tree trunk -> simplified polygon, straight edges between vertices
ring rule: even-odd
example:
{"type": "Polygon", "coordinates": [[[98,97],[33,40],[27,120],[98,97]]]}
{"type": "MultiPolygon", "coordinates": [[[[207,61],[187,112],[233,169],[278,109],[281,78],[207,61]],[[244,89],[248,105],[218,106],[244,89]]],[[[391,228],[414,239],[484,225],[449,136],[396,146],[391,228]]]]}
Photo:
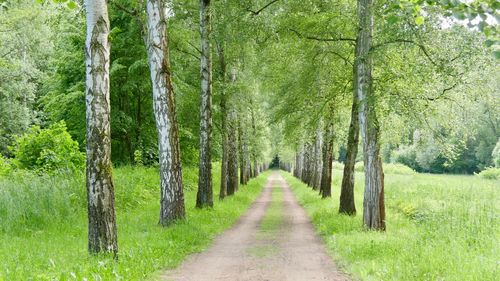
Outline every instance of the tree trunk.
{"type": "Polygon", "coordinates": [[[178,130],[175,108],[175,97],[172,86],[170,65],[168,43],[166,9],[165,3],[161,0],[147,0],[147,48],[149,65],[153,91],[153,106],[158,136],[161,196],[160,205],[160,224],[166,226],[174,221],[185,217],[184,199],[178,130]]]}
{"type": "Polygon", "coordinates": [[[331,197],[332,171],[333,152],[334,140],[333,123],[331,123],[326,125],[325,132],[325,136],[323,142],[323,147],[322,151],[323,153],[322,172],[320,188],[320,193],[323,198],[331,197]]]}
{"type": "MultiPolygon", "coordinates": [[[[348,139],[346,155],[346,159],[344,164],[344,168],[341,189],[339,213],[350,215],[355,215],[356,213],[354,194],[354,185],[355,175],[354,171],[358,148],[359,138],[359,104],[356,92],[353,92],[353,99],[351,115],[351,120],[348,135],[348,139]]],[[[356,79],[356,70],[354,67],[354,79],[356,79]]]]}
{"type": "Polygon", "coordinates": [[[246,136],[241,120],[240,121],[238,125],[238,137],[239,149],[240,171],[240,184],[245,185],[247,185],[246,184],[248,180],[247,157],[245,151],[246,150],[245,143],[246,139],[245,141],[246,136]]]}
{"type": "Polygon", "coordinates": [[[211,23],[210,0],[200,0],[200,23],[201,45],[201,94],[200,117],[200,152],[199,171],[198,188],[196,204],[196,208],[213,207],[212,182],[211,144],[212,116],[212,71],[211,58],[210,41],[211,23]]]}
{"type": "Polygon", "coordinates": [[[87,16],[86,59],[86,121],[87,125],[86,140],[87,144],[86,149],[87,154],[86,163],[86,184],[88,204],[88,249],[91,254],[95,254],[103,252],[113,253],[116,258],[118,253],[116,219],[114,203],[114,189],[112,177],[110,119],[109,73],[110,47],[108,39],[110,28],[106,0],[85,0],[87,16]]]}
{"type": "Polygon", "coordinates": [[[312,160],[313,154],[312,156],[313,149],[313,145],[311,144],[306,144],[305,148],[304,159],[304,165],[303,182],[306,184],[311,187],[311,183],[313,164],[312,160]]]}
{"type": "Polygon", "coordinates": [[[248,135],[246,131],[244,131],[243,144],[243,152],[245,171],[245,185],[247,184],[250,178],[251,172],[250,154],[249,150],[248,139],[248,135]]]}
{"type": "Polygon", "coordinates": [[[228,173],[227,194],[230,195],[234,194],[238,189],[239,185],[238,178],[238,150],[236,132],[237,131],[236,124],[236,113],[234,108],[231,108],[228,120],[228,173]]]}
{"type": "Polygon", "coordinates": [[[354,89],[360,102],[360,112],[359,116],[361,132],[363,139],[365,182],[363,221],[364,226],[369,229],[381,230],[385,230],[385,211],[383,193],[383,176],[382,163],[379,153],[380,149],[379,138],[379,125],[376,114],[375,105],[375,96],[372,87],[372,62],[370,51],[372,45],[373,23],[373,0],[358,0],[358,13],[359,29],[356,42],[355,71],[354,89]]]}
{"type": "Polygon", "coordinates": [[[324,122],[320,121],[317,130],[316,135],[316,139],[314,147],[314,159],[313,157],[314,166],[313,175],[311,180],[311,184],[314,190],[320,190],[322,171],[322,162],[323,155],[322,151],[323,139],[323,123],[324,122]]]}
{"type": "Polygon", "coordinates": [[[303,169],[303,159],[304,155],[303,154],[304,146],[302,145],[301,144],[297,153],[296,162],[296,169],[297,173],[296,176],[298,179],[302,179],[303,169]]]}
{"type": "Polygon", "coordinates": [[[221,94],[220,106],[221,116],[221,128],[222,148],[221,171],[220,188],[219,199],[223,199],[227,195],[228,175],[228,160],[229,162],[228,153],[228,128],[227,119],[228,115],[227,106],[227,98],[225,90],[226,88],[226,69],[225,56],[223,47],[219,43],[217,50],[219,55],[220,69],[221,67],[220,73],[222,85],[221,94]]]}

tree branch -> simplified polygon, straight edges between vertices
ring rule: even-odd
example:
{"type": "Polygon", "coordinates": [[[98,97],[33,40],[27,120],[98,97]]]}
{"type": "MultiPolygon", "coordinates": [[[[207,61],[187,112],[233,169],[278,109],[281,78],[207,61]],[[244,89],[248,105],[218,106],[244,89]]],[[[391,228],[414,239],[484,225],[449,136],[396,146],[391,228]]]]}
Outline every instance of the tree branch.
{"type": "Polygon", "coordinates": [[[289,30],[296,34],[299,38],[303,38],[311,40],[327,42],[348,41],[346,42],[354,42],[357,40],[350,38],[339,37],[337,38],[322,38],[314,36],[304,35],[295,29],[289,28],[289,30]]]}
{"type": "Polygon", "coordinates": [[[353,66],[353,64],[349,59],[334,51],[327,51],[324,53],[331,54],[332,54],[342,59],[346,63],[352,66],[353,66]]]}
{"type": "Polygon", "coordinates": [[[178,51],[191,56],[197,59],[198,60],[200,60],[200,57],[188,51],[182,49],[176,46],[173,48],[178,51]]]}
{"type": "Polygon", "coordinates": [[[273,4],[279,1],[280,0],[272,0],[272,1],[265,5],[263,7],[256,11],[254,11],[249,8],[247,8],[247,11],[251,13],[253,16],[257,16],[258,15],[264,10],[273,4]]]}
{"type": "Polygon", "coordinates": [[[200,54],[202,53],[201,50],[190,42],[188,41],[187,43],[193,48],[200,54]]]}
{"type": "Polygon", "coordinates": [[[425,46],[412,40],[402,39],[396,39],[396,40],[384,42],[376,45],[372,46],[371,50],[373,51],[378,48],[387,45],[397,43],[407,43],[415,45],[421,49],[421,50],[427,58],[434,66],[438,66],[438,64],[433,60],[425,46]]]}
{"type": "Polygon", "coordinates": [[[108,1],[119,10],[120,10],[132,16],[136,16],[138,15],[138,11],[136,10],[132,10],[127,8],[119,3],[115,1],[108,1]]]}

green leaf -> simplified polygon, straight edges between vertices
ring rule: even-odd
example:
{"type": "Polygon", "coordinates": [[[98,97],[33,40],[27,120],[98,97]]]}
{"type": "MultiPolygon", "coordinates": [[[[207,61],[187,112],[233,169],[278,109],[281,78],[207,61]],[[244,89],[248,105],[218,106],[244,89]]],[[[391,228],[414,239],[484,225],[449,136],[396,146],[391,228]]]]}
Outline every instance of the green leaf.
{"type": "Polygon", "coordinates": [[[485,43],[486,47],[490,47],[496,42],[493,40],[489,39],[485,41],[485,43]]]}
{"type": "Polygon", "coordinates": [[[480,31],[483,31],[485,27],[489,26],[488,25],[485,21],[481,21],[478,26],[480,31]]]}
{"type": "Polygon", "coordinates": [[[415,23],[418,25],[422,25],[424,23],[424,19],[425,20],[423,16],[419,16],[415,18],[415,23]]]}
{"type": "Polygon", "coordinates": [[[465,13],[464,15],[463,11],[454,11],[453,14],[454,17],[460,20],[465,20],[466,18],[465,13]]]}
{"type": "Polygon", "coordinates": [[[398,22],[399,20],[399,18],[395,15],[391,15],[387,17],[387,23],[390,24],[394,24],[398,22]]]}
{"type": "Polygon", "coordinates": [[[500,51],[498,50],[493,52],[494,56],[496,59],[500,59],[500,51]]]}
{"type": "Polygon", "coordinates": [[[74,1],[70,1],[67,3],[67,7],[70,9],[76,9],[78,7],[76,3],[74,1]]]}

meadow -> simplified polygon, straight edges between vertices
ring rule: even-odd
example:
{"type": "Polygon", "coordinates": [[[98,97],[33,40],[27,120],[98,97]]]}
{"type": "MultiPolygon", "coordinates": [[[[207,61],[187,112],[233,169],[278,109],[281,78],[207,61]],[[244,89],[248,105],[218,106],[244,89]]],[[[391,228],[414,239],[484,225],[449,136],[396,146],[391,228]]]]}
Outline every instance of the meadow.
{"type": "MultiPolygon", "coordinates": [[[[254,200],[260,192],[266,177],[266,173],[255,179],[251,180],[247,186],[241,186],[238,194],[218,202],[218,192],[214,192],[214,209],[199,210],[194,207],[197,183],[197,168],[186,167],[183,171],[187,219],[167,228],[158,227],[159,205],[159,183],[157,168],[133,167],[121,167],[114,170],[119,248],[118,262],[107,256],[89,256],[87,250],[87,228],[86,199],[84,175],[72,173],[68,174],[39,175],[22,170],[14,171],[8,176],[0,177],[0,280],[143,280],[154,279],[162,269],[175,267],[190,253],[201,251],[207,247],[216,236],[235,222],[254,200]]],[[[214,190],[218,190],[220,175],[219,165],[214,165],[214,190]]]]}
{"type": "Polygon", "coordinates": [[[324,240],[331,255],[343,269],[356,279],[367,280],[455,280],[459,281],[468,280],[498,280],[500,256],[500,181],[484,179],[476,176],[416,174],[417,173],[385,173],[385,196],[387,219],[387,232],[367,231],[362,228],[363,191],[364,181],[363,174],[357,171],[355,190],[357,215],[353,217],[338,214],[342,170],[334,169],[333,177],[332,198],[321,200],[316,192],[288,173],[283,172],[301,205],[306,209],[317,231],[324,240]]]}

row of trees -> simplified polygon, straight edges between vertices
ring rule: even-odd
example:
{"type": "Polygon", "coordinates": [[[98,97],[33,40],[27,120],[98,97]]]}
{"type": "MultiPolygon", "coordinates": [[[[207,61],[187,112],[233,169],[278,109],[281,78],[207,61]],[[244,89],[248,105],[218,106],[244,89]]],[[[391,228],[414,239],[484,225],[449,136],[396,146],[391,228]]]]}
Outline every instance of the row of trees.
{"type": "MultiPolygon", "coordinates": [[[[112,173],[112,165],[133,163],[159,166],[161,187],[160,224],[166,226],[174,221],[185,217],[181,162],[185,165],[194,165],[200,158],[200,178],[197,202],[198,207],[212,207],[212,160],[221,160],[222,177],[219,195],[220,200],[235,193],[239,186],[266,169],[267,155],[267,119],[261,106],[265,97],[259,90],[259,83],[253,76],[258,61],[253,42],[240,48],[239,38],[251,38],[250,26],[245,27],[253,16],[239,1],[224,1],[213,4],[209,1],[153,1],[141,2],[116,0],[108,3],[104,1],[87,1],[82,6],[42,0],[37,9],[32,9],[31,1],[0,1],[0,23],[2,40],[9,43],[0,45],[1,54],[0,71],[1,80],[13,82],[0,84],[1,153],[7,157],[21,157],[18,147],[22,144],[17,136],[27,133],[30,126],[37,124],[42,128],[50,128],[63,119],[71,136],[86,148],[87,184],[89,211],[89,252],[117,252],[116,228],[112,173]],[[245,17],[241,22],[233,22],[236,15],[245,17]],[[144,74],[149,72],[150,79],[145,79],[144,74]],[[80,51],[85,44],[85,52],[80,51]]],[[[36,164],[24,167],[34,169],[36,164]]]]}
{"type": "MultiPolygon", "coordinates": [[[[345,149],[343,159],[345,163],[340,196],[339,212],[351,215],[356,214],[354,199],[354,165],[360,158],[364,160],[365,187],[363,210],[363,224],[367,229],[385,230],[384,179],[381,144],[392,144],[394,150],[398,150],[408,136],[406,132],[425,131],[439,138],[435,130],[459,132],[464,119],[460,116],[442,116],[439,111],[458,113],[466,107],[476,107],[479,99],[481,104],[489,104],[490,97],[498,98],[498,83],[489,81],[490,75],[494,76],[495,60],[491,55],[492,50],[483,46],[484,34],[489,36],[493,33],[487,23],[480,21],[478,30],[464,26],[446,17],[452,10],[457,16],[464,12],[463,6],[431,1],[426,4],[403,3],[399,6],[376,4],[370,0],[358,0],[356,11],[346,2],[319,4],[310,9],[321,16],[298,19],[309,11],[290,11],[286,23],[288,30],[301,41],[287,48],[288,54],[301,65],[300,72],[294,70],[297,64],[287,69],[299,82],[293,81],[287,77],[278,77],[280,88],[289,83],[295,86],[287,88],[289,96],[281,95],[275,98],[275,119],[286,117],[283,130],[293,151],[286,161],[293,164],[293,174],[325,197],[330,195],[332,147],[332,141],[345,149]],[[305,105],[299,112],[289,112],[299,104],[305,105]],[[346,127],[341,120],[350,115],[350,124],[346,127]],[[361,136],[362,153],[358,153],[358,144],[361,136]],[[353,73],[350,78],[346,73],[353,73]],[[297,53],[296,48],[303,50],[297,53]]],[[[485,20],[499,8],[493,3],[483,3],[484,7],[478,10],[475,2],[467,7],[465,13],[475,12],[468,18],[473,19],[480,14],[485,20]]],[[[453,150],[462,143],[444,142],[439,148],[444,154],[453,150]]],[[[495,129],[500,123],[495,112],[489,121],[495,129]]],[[[463,133],[479,128],[482,124],[474,124],[463,133]]],[[[500,137],[497,132],[493,138],[493,145],[500,137]]],[[[271,89],[280,92],[279,88],[269,85],[271,89]]],[[[481,116],[481,111],[475,111],[476,116],[481,116]]]]}
{"type": "MultiPolygon", "coordinates": [[[[19,30],[14,36],[0,31],[3,43],[0,47],[0,89],[6,95],[0,95],[0,151],[7,157],[14,156],[8,146],[32,124],[48,125],[65,119],[70,134],[87,150],[87,186],[89,194],[90,251],[117,251],[112,189],[111,164],[143,163],[160,165],[161,203],[160,224],[165,225],[185,216],[181,165],[200,165],[197,207],[213,206],[212,160],[221,160],[221,183],[219,197],[229,196],[264,168],[271,155],[279,155],[286,167],[319,190],[324,197],[330,196],[331,161],[339,151],[346,162],[339,211],[355,215],[353,194],[355,161],[364,159],[367,176],[364,215],[366,227],[383,229],[383,177],[381,158],[413,145],[410,139],[417,130],[433,137],[441,154],[451,159],[460,143],[439,142],[452,134],[457,140],[476,134],[483,113],[476,103],[481,100],[491,113],[490,139],[498,139],[500,119],[491,101],[498,101],[498,83],[494,76],[497,26],[488,24],[486,14],[498,11],[495,1],[474,2],[469,4],[429,1],[372,2],[334,1],[261,0],[255,1],[170,1],[88,0],[84,6],[69,11],[65,5],[45,1],[35,12],[27,1],[1,1],[0,28],[19,30]],[[451,12],[459,18],[480,19],[475,30],[445,16],[451,12]],[[83,100],[87,103],[87,118],[83,114],[83,100]],[[86,61],[80,48],[86,42],[86,61]],[[84,13],[87,17],[87,33],[81,27],[85,24],[84,13]],[[364,142],[359,149],[359,132],[364,142]]],[[[492,149],[489,138],[484,147],[492,149]]]]}
{"type": "MultiPolygon", "coordinates": [[[[116,222],[115,217],[111,157],[109,72],[110,54],[110,26],[106,1],[101,0],[86,0],[85,5],[87,20],[86,59],[87,159],[87,184],[89,219],[89,249],[90,253],[111,252],[117,255],[116,222]]],[[[161,0],[148,0],[145,5],[146,16],[144,41],[146,48],[151,79],[154,113],[158,137],[161,196],[160,224],[166,226],[174,221],[185,217],[179,138],[179,132],[177,122],[175,97],[170,64],[168,35],[167,28],[168,16],[174,13],[170,4],[161,0]]],[[[259,135],[256,120],[256,107],[252,105],[254,98],[251,94],[248,100],[250,104],[248,112],[238,107],[235,97],[230,98],[226,84],[236,82],[238,69],[231,64],[231,73],[227,71],[227,59],[224,51],[225,43],[217,41],[217,51],[220,64],[220,73],[219,78],[222,84],[221,105],[222,167],[220,199],[234,194],[238,189],[239,184],[246,184],[251,177],[255,177],[266,168],[262,161],[262,156],[258,146],[249,144],[249,134],[253,135],[253,140],[259,135]],[[237,115],[237,110],[244,113],[249,120],[237,115]],[[248,122],[250,126],[243,126],[243,122],[248,122]],[[241,175],[238,182],[238,168],[241,175]]],[[[212,13],[210,0],[200,0],[199,16],[200,38],[200,112],[199,147],[199,176],[196,206],[200,208],[213,207],[212,165],[212,47],[211,37],[212,13]]]]}

